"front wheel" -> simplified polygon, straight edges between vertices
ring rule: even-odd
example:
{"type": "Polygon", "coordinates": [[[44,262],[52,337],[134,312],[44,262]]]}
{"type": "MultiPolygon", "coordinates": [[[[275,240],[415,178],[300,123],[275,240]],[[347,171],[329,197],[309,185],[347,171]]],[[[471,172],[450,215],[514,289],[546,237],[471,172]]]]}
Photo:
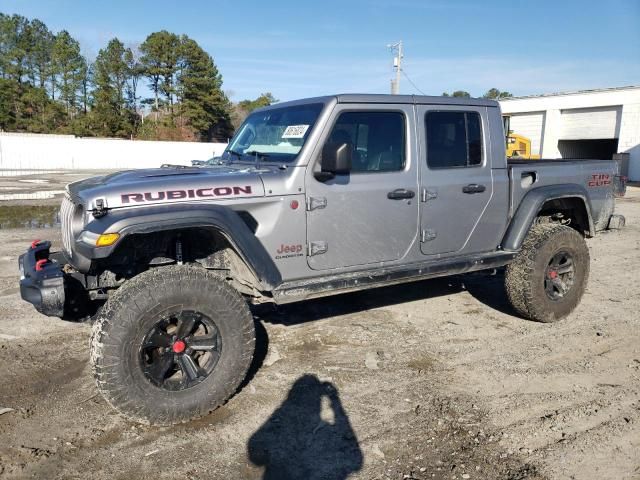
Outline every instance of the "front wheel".
{"type": "Polygon", "coordinates": [[[243,297],[222,280],[201,268],[182,266],[170,266],[145,272],[126,283],[108,300],[94,326],[91,344],[91,357],[94,375],[99,390],[110,404],[127,417],[138,422],[160,425],[166,425],[192,420],[208,413],[224,403],[235,391],[242,381],[253,356],[255,341],[253,318],[243,297]]]}
{"type": "Polygon", "coordinates": [[[558,224],[541,223],[532,226],[516,259],[506,267],[505,282],[507,294],[511,304],[518,313],[528,319],[543,322],[553,322],[570,314],[580,302],[588,281],[590,257],[588,248],[583,237],[572,228],[558,224]]]}

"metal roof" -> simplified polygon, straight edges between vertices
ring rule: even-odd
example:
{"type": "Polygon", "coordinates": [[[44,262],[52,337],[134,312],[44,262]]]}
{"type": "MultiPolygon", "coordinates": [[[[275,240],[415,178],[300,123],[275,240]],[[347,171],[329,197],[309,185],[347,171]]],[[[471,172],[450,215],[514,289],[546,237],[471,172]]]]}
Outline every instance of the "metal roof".
{"type": "Polygon", "coordinates": [[[516,100],[534,98],[540,98],[558,96],[562,96],[594,93],[613,92],[627,90],[640,89],[640,85],[631,85],[629,86],[616,87],[593,89],[581,90],[562,92],[549,93],[530,95],[500,99],[500,102],[504,102],[512,100],[516,100]]]}

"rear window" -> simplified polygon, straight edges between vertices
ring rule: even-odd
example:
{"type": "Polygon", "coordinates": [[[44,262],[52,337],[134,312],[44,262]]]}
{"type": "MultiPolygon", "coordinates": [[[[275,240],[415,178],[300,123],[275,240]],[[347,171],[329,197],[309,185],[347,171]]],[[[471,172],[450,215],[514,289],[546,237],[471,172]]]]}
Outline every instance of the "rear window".
{"type": "Polygon", "coordinates": [[[427,152],[427,164],[430,169],[453,168],[475,166],[482,164],[482,132],[480,115],[476,112],[459,112],[441,111],[439,112],[428,112],[425,116],[427,152]]]}

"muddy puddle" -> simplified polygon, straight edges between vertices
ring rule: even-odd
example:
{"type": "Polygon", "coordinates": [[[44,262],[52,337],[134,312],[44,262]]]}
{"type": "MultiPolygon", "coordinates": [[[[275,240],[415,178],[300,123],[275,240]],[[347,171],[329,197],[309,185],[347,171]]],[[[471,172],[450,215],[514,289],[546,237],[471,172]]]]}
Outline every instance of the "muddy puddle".
{"type": "Polygon", "coordinates": [[[59,210],[59,206],[35,206],[15,205],[13,206],[0,206],[0,229],[19,228],[48,228],[60,225],[59,210]]]}

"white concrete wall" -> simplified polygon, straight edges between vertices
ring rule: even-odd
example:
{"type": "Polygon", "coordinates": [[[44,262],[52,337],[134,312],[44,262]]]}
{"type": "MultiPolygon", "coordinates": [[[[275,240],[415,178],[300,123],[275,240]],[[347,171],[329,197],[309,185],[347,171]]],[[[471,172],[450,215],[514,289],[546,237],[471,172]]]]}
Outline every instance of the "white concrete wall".
{"type": "Polygon", "coordinates": [[[164,163],[187,165],[194,159],[203,160],[222,153],[227,144],[213,143],[146,141],[97,138],[80,138],[64,135],[20,134],[16,133],[0,133],[0,176],[9,171],[24,170],[93,169],[123,169],[157,167],[164,163]]]}
{"type": "Polygon", "coordinates": [[[618,146],[619,153],[625,152],[630,154],[629,169],[629,179],[636,181],[640,181],[640,102],[631,104],[631,103],[623,105],[620,127],[619,145],[618,146]]]}
{"type": "Polygon", "coordinates": [[[610,130],[616,132],[619,140],[618,153],[630,153],[629,172],[629,179],[640,182],[640,86],[619,88],[517,98],[500,101],[503,113],[510,114],[545,111],[545,120],[541,136],[543,140],[541,156],[545,158],[556,158],[561,156],[558,150],[558,140],[563,138],[563,115],[571,114],[570,110],[581,109],[594,109],[611,110],[618,112],[621,108],[621,114],[616,115],[615,125],[611,125],[610,130]]]}
{"type": "Polygon", "coordinates": [[[558,140],[561,138],[560,133],[562,128],[561,109],[550,109],[545,112],[545,119],[541,156],[543,158],[560,158],[561,156],[558,146],[558,140]]]}

